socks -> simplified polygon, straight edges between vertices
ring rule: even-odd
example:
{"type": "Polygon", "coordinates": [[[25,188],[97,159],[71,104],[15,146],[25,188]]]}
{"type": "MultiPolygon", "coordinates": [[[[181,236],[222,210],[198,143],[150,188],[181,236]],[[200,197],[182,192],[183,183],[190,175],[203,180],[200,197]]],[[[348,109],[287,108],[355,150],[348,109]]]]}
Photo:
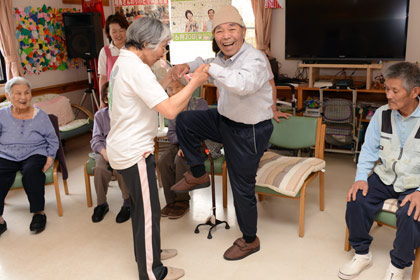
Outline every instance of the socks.
{"type": "Polygon", "coordinates": [[[206,173],[205,168],[205,166],[203,165],[193,165],[195,166],[191,166],[190,171],[191,169],[191,172],[194,177],[198,178],[202,176],[206,173]]]}
{"type": "Polygon", "coordinates": [[[243,239],[247,242],[245,243],[251,243],[256,240],[256,236],[247,236],[243,235],[243,239]]]}
{"type": "Polygon", "coordinates": [[[130,199],[125,199],[123,203],[123,207],[130,207],[130,199]]]}

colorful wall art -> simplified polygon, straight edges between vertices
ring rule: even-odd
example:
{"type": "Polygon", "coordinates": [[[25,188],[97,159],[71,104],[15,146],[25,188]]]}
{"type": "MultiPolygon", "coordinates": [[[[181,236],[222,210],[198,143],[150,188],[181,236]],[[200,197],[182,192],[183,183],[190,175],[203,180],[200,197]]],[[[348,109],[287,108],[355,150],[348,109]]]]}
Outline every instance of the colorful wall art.
{"type": "Polygon", "coordinates": [[[22,8],[15,8],[16,28],[16,37],[18,41],[20,57],[25,74],[38,74],[50,70],[65,70],[69,68],[79,68],[82,64],[82,59],[69,59],[67,55],[67,50],[65,40],[63,22],[61,14],[65,12],[77,12],[77,9],[62,8],[58,9],[44,6],[36,8],[30,6],[22,8]]]}

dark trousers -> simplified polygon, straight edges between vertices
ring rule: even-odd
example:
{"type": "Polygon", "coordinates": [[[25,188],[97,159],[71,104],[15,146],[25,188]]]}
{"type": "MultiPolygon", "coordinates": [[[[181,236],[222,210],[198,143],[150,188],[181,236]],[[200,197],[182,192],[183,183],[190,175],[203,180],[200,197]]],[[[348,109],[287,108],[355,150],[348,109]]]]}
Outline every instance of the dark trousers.
{"type": "Polygon", "coordinates": [[[20,162],[0,158],[0,216],[3,215],[5,198],[7,195],[15,179],[17,170],[22,172],[22,183],[30,204],[30,212],[35,213],[44,210],[45,202],[45,175],[42,169],[46,162],[46,157],[41,155],[34,155],[20,162]]]}
{"type": "Polygon", "coordinates": [[[179,201],[185,202],[189,202],[190,198],[189,193],[176,193],[170,190],[173,185],[183,178],[184,173],[190,169],[186,162],[185,158],[181,157],[177,155],[178,149],[179,151],[178,145],[171,144],[159,158],[158,162],[158,166],[160,173],[165,196],[166,204],[170,204],[179,201]]]}
{"type": "Polygon", "coordinates": [[[120,171],[130,194],[130,211],[132,224],[134,244],[134,251],[139,273],[139,279],[143,280],[156,279],[163,279],[167,273],[167,268],[164,267],[160,259],[161,248],[160,239],[160,220],[161,212],[158,194],[157,184],[155,172],[155,159],[152,154],[146,159],[142,158],[138,163],[131,167],[120,171]]]}
{"type": "Polygon", "coordinates": [[[257,209],[255,193],[255,180],[259,162],[268,144],[273,128],[271,120],[266,120],[254,125],[248,125],[232,121],[220,115],[216,109],[211,109],[206,111],[186,111],[179,114],[176,123],[176,131],[181,147],[189,165],[200,165],[204,163],[205,159],[201,152],[202,140],[207,139],[223,144],[226,158],[228,171],[233,194],[235,209],[240,229],[244,236],[256,237],[257,227],[257,209]]]}
{"type": "Polygon", "coordinates": [[[346,222],[349,229],[349,242],[357,254],[367,254],[369,251],[369,247],[373,239],[369,232],[374,221],[375,216],[382,208],[385,200],[392,198],[398,199],[398,204],[399,208],[396,213],[397,221],[397,228],[396,237],[393,244],[393,250],[390,251],[391,263],[398,268],[404,268],[410,266],[415,258],[414,250],[420,246],[420,223],[414,220],[414,211],[411,216],[407,215],[410,203],[406,203],[403,208],[400,205],[405,196],[417,190],[415,188],[401,193],[395,192],[392,185],[387,185],[383,184],[378,175],[374,172],[368,179],[368,194],[364,197],[361,190],[357,192],[356,201],[347,202],[346,218],[346,222]]]}

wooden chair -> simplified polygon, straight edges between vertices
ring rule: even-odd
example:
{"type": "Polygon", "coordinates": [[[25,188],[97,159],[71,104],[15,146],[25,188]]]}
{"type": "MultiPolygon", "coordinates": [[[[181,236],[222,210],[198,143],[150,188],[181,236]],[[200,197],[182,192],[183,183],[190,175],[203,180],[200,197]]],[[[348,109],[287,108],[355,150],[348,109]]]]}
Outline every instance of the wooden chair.
{"type": "Polygon", "coordinates": [[[321,118],[299,117],[294,116],[287,119],[282,119],[280,124],[273,120],[274,129],[270,139],[270,143],[275,146],[288,149],[301,149],[314,147],[314,157],[307,158],[287,157],[281,156],[271,151],[266,152],[261,159],[259,169],[257,173],[257,180],[255,189],[260,202],[264,195],[288,198],[299,200],[299,237],[303,237],[304,233],[304,219],[306,187],[319,175],[320,201],[320,210],[324,211],[324,176],[323,169],[325,166],[324,156],[325,126],[322,122],[321,118]],[[299,178],[298,183],[292,180],[299,178]]]}
{"type": "MultiPolygon", "coordinates": [[[[63,216],[63,211],[59,187],[58,176],[59,169],[62,173],[62,177],[64,185],[65,193],[67,196],[69,193],[67,183],[68,174],[67,169],[65,162],[64,153],[62,145],[60,140],[60,136],[58,130],[58,122],[57,117],[53,115],[49,115],[51,121],[56,131],[57,136],[59,141],[59,148],[57,152],[56,158],[52,167],[51,167],[45,172],[46,178],[45,185],[49,185],[54,184],[57,204],[58,212],[59,216],[63,216]]],[[[22,176],[22,172],[18,171],[11,189],[23,189],[22,176]]]]}
{"type": "Polygon", "coordinates": [[[93,170],[95,166],[96,162],[94,158],[90,157],[89,158],[85,163],[84,166],[84,173],[86,192],[87,206],[90,207],[92,207],[92,197],[91,190],[90,177],[95,175],[93,170]]]}
{"type": "MultiPolygon", "coordinates": [[[[376,215],[375,220],[379,226],[384,225],[396,229],[396,225],[397,219],[395,214],[398,209],[397,199],[389,199],[385,201],[382,211],[381,211],[376,215]]],[[[413,264],[413,267],[411,279],[414,280],[418,280],[420,272],[420,247],[415,250],[415,260],[413,264]]],[[[351,247],[349,241],[349,232],[346,226],[345,246],[344,247],[345,251],[350,251],[351,247]]]]}

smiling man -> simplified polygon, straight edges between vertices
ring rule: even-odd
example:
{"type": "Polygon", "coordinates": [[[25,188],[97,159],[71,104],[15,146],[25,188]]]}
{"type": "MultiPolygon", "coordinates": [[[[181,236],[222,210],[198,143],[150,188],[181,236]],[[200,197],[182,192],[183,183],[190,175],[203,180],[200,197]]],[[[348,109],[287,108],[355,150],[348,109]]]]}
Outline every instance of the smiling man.
{"type": "Polygon", "coordinates": [[[209,139],[216,142],[223,143],[234,200],[235,209],[239,226],[243,236],[235,241],[233,245],[228,248],[224,254],[225,260],[238,260],[244,258],[260,249],[260,242],[257,236],[257,209],[255,193],[255,178],[260,159],[267,147],[273,128],[271,121],[273,116],[272,105],[272,88],[269,81],[272,77],[271,71],[267,66],[265,55],[245,42],[246,28],[238,11],[232,6],[224,6],[215,12],[213,23],[213,35],[220,50],[215,58],[205,60],[198,58],[191,63],[176,65],[173,71],[174,75],[179,78],[182,74],[196,70],[200,65],[205,64],[208,72],[219,90],[218,108],[205,111],[189,111],[178,114],[176,130],[179,142],[188,163],[191,167],[191,172],[185,173],[184,178],[171,188],[177,192],[184,192],[209,186],[210,180],[203,164],[205,159],[202,155],[200,150],[202,139],[209,139]]]}
{"type": "Polygon", "coordinates": [[[372,256],[369,250],[372,239],[369,232],[377,212],[381,211],[385,200],[392,198],[398,199],[397,222],[397,230],[393,249],[390,253],[391,261],[385,275],[384,280],[402,280],[405,268],[410,266],[415,258],[414,250],[420,246],[420,110],[419,102],[420,84],[420,70],[417,65],[407,62],[402,62],[390,66],[385,74],[385,88],[388,104],[381,107],[376,111],[370,122],[365,136],[365,140],[359,158],[355,181],[350,188],[347,194],[346,222],[349,230],[349,242],[356,252],[353,259],[341,267],[338,274],[341,279],[353,279],[365,268],[371,263],[372,256]],[[372,175],[368,176],[373,171],[372,175]]]}

